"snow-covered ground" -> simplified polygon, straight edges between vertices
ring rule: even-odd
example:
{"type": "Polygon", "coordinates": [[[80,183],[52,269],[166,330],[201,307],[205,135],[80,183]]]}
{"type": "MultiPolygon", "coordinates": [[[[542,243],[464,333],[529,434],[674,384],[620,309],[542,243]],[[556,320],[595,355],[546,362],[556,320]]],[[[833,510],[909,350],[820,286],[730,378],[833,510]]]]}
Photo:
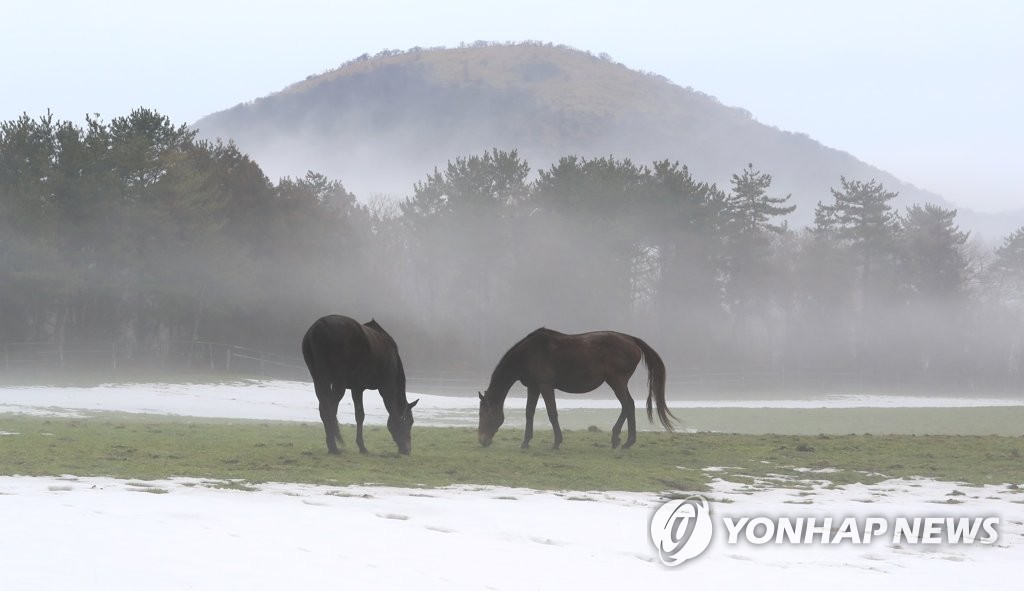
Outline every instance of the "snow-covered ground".
{"type": "MultiPolygon", "coordinates": [[[[185,416],[298,421],[318,421],[317,402],[310,383],[286,381],[267,381],[214,384],[122,384],[91,387],[0,387],[0,413],[75,415],[79,411],[114,411],[185,416]]],[[[672,409],[699,408],[925,408],[1024,406],[1024,398],[970,398],[858,395],[828,395],[814,398],[731,400],[671,400],[672,409]]],[[[454,426],[476,425],[478,401],[475,396],[464,397],[410,394],[409,400],[421,399],[415,410],[417,425],[454,426]]],[[[557,403],[559,409],[619,409],[619,403],[612,395],[597,397],[559,393],[557,403]]],[[[386,413],[375,392],[369,391],[364,395],[367,424],[386,424],[386,413]]],[[[506,402],[506,409],[525,409],[525,398],[521,388],[515,388],[506,402]]],[[[346,396],[339,413],[343,423],[353,421],[350,397],[346,396]]],[[[521,420],[521,412],[506,412],[508,426],[521,420]]],[[[641,407],[644,399],[636,396],[641,407]]]]}
{"type": "Polygon", "coordinates": [[[363,487],[344,488],[275,484],[253,491],[221,490],[191,481],[130,482],[105,479],[0,477],[0,576],[5,590],[216,589],[280,590],[329,586],[333,588],[506,589],[570,588],[574,589],[679,588],[749,589],[754,588],[821,589],[1014,589],[1024,555],[1020,498],[1004,487],[975,488],[928,481],[891,481],[871,486],[852,486],[797,496],[793,490],[744,491],[722,482],[710,496],[715,517],[795,516],[1001,516],[999,541],[994,545],[897,547],[883,540],[864,547],[846,543],[834,546],[727,545],[724,530],[717,528],[712,546],[699,558],[674,568],[662,567],[647,536],[648,518],[659,502],[654,494],[554,492],[493,488],[415,490],[363,487]],[[955,488],[967,502],[954,506],[942,504],[955,488]]]}
{"type": "MultiPolygon", "coordinates": [[[[671,589],[704,585],[714,589],[1015,588],[1024,558],[1024,492],[1010,485],[975,487],[954,483],[898,480],[833,488],[824,481],[810,490],[740,485],[719,480],[708,494],[715,519],[764,516],[871,517],[1000,517],[999,540],[991,545],[895,545],[881,537],[868,545],[729,545],[720,526],[710,547],[701,557],[674,568],[661,567],[648,536],[648,519],[661,501],[656,494],[530,491],[522,489],[463,487],[436,490],[270,484],[253,491],[229,490],[198,480],[132,482],[101,478],[36,478],[0,476],[0,589],[223,589],[274,590],[323,586],[334,588],[501,589],[567,588],[578,589],[646,588],[671,589]]],[[[99,410],[272,420],[315,420],[315,399],[306,383],[272,382],[262,384],[0,389],[0,412],[72,414],[99,410]]],[[[425,397],[417,408],[417,424],[445,423],[450,410],[475,410],[473,399],[425,397]]],[[[608,402],[576,398],[559,399],[561,408],[596,408],[608,402]]],[[[383,420],[378,404],[367,403],[375,423],[383,420]]],[[[847,403],[837,400],[808,402],[816,407],[847,403]]],[[[19,435],[8,433],[0,437],[0,464],[5,439],[19,435]]]]}

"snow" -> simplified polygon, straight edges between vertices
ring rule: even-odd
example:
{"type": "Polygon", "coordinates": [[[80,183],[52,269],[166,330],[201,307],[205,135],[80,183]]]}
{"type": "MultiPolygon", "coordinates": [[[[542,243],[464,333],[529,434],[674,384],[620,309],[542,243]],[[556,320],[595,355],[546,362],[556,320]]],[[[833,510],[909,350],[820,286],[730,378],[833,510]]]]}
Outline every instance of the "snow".
{"type": "Polygon", "coordinates": [[[1000,541],[994,545],[897,547],[881,542],[867,546],[778,546],[728,545],[721,529],[703,556],[672,570],[659,565],[646,533],[648,517],[659,501],[655,495],[620,493],[555,493],[503,488],[397,489],[374,487],[329,487],[271,484],[254,491],[220,490],[193,480],[130,482],[101,478],[46,478],[0,477],[0,504],[5,523],[0,536],[4,589],[214,589],[233,588],[278,590],[326,583],[343,588],[392,588],[413,583],[417,589],[510,589],[549,588],[565,584],[582,589],[634,588],[647,584],[678,586],[706,583],[720,589],[763,587],[862,589],[866,587],[948,589],[1004,588],[1016,577],[1024,552],[1019,507],[1003,487],[954,487],[979,501],[960,511],[938,504],[953,488],[951,484],[927,481],[895,481],[814,492],[814,506],[788,504],[796,497],[791,489],[748,491],[721,482],[710,495],[715,515],[958,515],[979,513],[1001,515],[1000,541]]]}
{"type": "MultiPolygon", "coordinates": [[[[114,384],[91,387],[0,387],[0,412],[75,417],[89,411],[113,411],[199,417],[297,421],[317,421],[317,402],[310,383],[275,380],[216,384],[114,384]]],[[[851,395],[827,395],[822,397],[769,400],[670,400],[673,409],[700,408],[890,408],[1023,406],[1023,398],[977,398],[851,395]]],[[[415,411],[416,424],[438,426],[475,426],[479,400],[474,396],[460,397],[409,393],[409,400],[422,399],[415,411]]],[[[611,395],[593,398],[559,393],[557,402],[559,409],[620,409],[619,402],[611,395]]],[[[386,424],[386,413],[375,392],[370,390],[364,395],[367,424],[386,424]]],[[[525,409],[525,397],[512,393],[506,402],[506,409],[525,409]]],[[[350,397],[346,395],[340,414],[343,422],[352,416],[350,397]]],[[[508,412],[511,426],[519,413],[508,412]]]]}
{"type": "MultiPolygon", "coordinates": [[[[701,556],[676,568],[661,567],[648,536],[648,519],[662,500],[655,494],[572,491],[549,492],[493,487],[406,489],[368,486],[334,487],[273,483],[250,490],[225,489],[222,483],[191,479],[139,482],[105,478],[0,476],[0,585],[4,589],[224,589],[279,590],[326,584],[338,588],[498,589],[565,588],[591,589],[636,588],[672,589],[704,584],[717,589],[777,588],[842,590],[872,588],[1011,589],[1024,559],[1024,491],[1005,485],[978,487],[926,480],[891,480],[871,485],[828,486],[828,472],[809,472],[805,477],[820,480],[810,490],[717,480],[708,494],[714,517],[799,516],[865,517],[872,516],[1000,516],[999,541],[991,545],[894,545],[881,538],[869,545],[727,545],[724,528],[717,528],[712,546],[701,556]]],[[[305,383],[273,382],[259,384],[106,386],[95,388],[0,388],[0,412],[43,412],[65,415],[99,410],[272,420],[315,420],[315,399],[305,383]]],[[[417,424],[445,423],[448,410],[475,409],[475,400],[426,396],[417,409],[417,424]]],[[[590,400],[568,398],[561,408],[592,408],[590,400]]]]}

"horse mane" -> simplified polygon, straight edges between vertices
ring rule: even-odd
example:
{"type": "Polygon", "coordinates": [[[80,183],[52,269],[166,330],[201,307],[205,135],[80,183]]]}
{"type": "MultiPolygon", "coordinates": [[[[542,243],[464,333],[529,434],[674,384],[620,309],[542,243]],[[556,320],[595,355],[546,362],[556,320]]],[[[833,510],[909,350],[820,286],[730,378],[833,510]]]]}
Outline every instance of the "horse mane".
{"type": "Polygon", "coordinates": [[[504,382],[504,376],[499,374],[499,372],[506,372],[514,369],[513,357],[520,351],[526,342],[532,338],[542,334],[554,332],[542,326],[522,338],[506,351],[497,364],[492,372],[490,383],[487,390],[490,390],[491,386],[496,382],[496,378],[504,382]]]}
{"type": "Polygon", "coordinates": [[[544,332],[550,332],[547,328],[543,326],[537,329],[536,329],[521,339],[506,351],[497,364],[496,368],[502,366],[505,362],[510,360],[512,354],[524,344],[528,340],[544,332]]]}

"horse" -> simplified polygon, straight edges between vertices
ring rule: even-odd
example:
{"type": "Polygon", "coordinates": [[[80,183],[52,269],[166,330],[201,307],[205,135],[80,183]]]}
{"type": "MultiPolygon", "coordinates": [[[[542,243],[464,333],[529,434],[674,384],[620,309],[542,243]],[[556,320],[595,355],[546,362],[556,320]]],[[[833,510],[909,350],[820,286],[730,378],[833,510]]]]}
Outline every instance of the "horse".
{"type": "Polygon", "coordinates": [[[328,315],[315,321],[302,339],[302,353],[314,383],[315,392],[319,403],[319,413],[324,426],[328,453],[339,454],[337,444],[342,442],[340,427],[337,417],[339,404],[347,388],[351,389],[356,421],[356,442],[361,453],[368,453],[363,441],[363,390],[378,389],[388,413],[387,427],[401,454],[409,454],[411,450],[411,429],[414,421],[412,410],[418,402],[407,403],[405,374],[395,341],[375,320],[362,324],[346,316],[328,315]]]}
{"type": "Polygon", "coordinates": [[[558,449],[563,439],[558,420],[554,394],[555,389],[571,393],[587,393],[606,383],[611,387],[621,404],[622,410],[612,429],[612,448],[619,447],[621,429],[624,422],[628,423],[628,434],[622,449],[630,448],[636,442],[635,405],[628,388],[628,382],[642,358],[648,368],[648,385],[647,412],[649,420],[653,422],[652,398],[656,403],[659,420],[666,430],[673,431],[672,416],[665,399],[665,365],[655,350],[639,338],[618,332],[606,331],[569,335],[542,327],[529,334],[508,350],[495,367],[486,391],[478,394],[480,399],[478,441],[485,447],[489,446],[496,432],[504,421],[503,405],[509,391],[517,380],[527,387],[526,427],[522,448],[527,449],[533,434],[533,419],[539,397],[543,397],[548,416],[554,431],[554,448],[558,449]]]}

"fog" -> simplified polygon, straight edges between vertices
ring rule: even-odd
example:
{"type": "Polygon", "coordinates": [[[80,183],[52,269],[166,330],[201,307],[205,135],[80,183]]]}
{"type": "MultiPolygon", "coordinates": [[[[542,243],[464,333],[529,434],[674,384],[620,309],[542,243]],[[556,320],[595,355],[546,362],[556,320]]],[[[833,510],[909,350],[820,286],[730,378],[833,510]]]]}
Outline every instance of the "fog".
{"type": "Polygon", "coordinates": [[[899,208],[893,192],[874,180],[835,178],[832,197],[804,215],[816,221],[802,228],[784,222],[798,204],[775,187],[771,170],[740,168],[726,186],[709,182],[680,163],[566,156],[537,170],[515,150],[490,149],[452,157],[436,170],[424,170],[405,196],[353,194],[344,180],[313,173],[271,181],[258,163],[232,144],[204,141],[155,112],[141,109],[125,117],[85,125],[24,117],[0,127],[0,343],[5,343],[5,373],[43,361],[55,366],[95,366],[74,350],[108,351],[100,365],[118,369],[243,371],[213,347],[235,345],[264,354],[298,366],[300,337],[318,316],[335,313],[380,323],[396,338],[409,373],[486,376],[505,350],[540,325],[568,333],[611,329],[640,336],[661,353],[679,389],[691,383],[760,388],[1011,389],[1020,385],[1024,280],[1024,231],[987,243],[970,240],[953,211],[930,205],[899,208]]]}

